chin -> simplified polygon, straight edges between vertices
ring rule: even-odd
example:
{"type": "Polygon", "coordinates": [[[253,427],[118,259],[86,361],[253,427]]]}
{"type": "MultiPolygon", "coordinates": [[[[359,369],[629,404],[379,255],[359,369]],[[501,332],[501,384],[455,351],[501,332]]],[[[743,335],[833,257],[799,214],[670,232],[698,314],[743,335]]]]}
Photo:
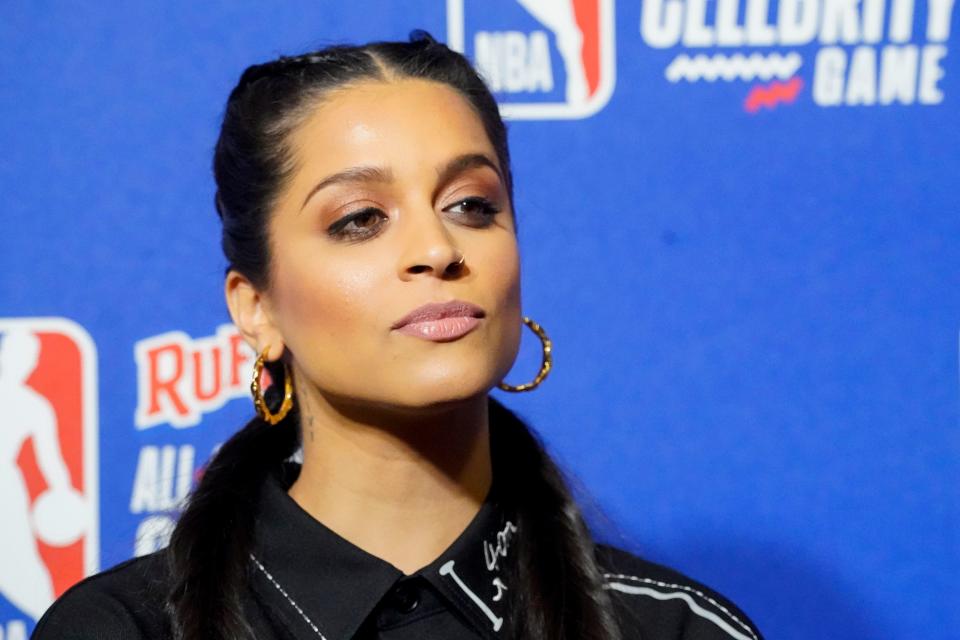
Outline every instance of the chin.
{"type": "Polygon", "coordinates": [[[410,406],[425,407],[461,402],[484,395],[496,385],[492,374],[486,375],[475,369],[453,373],[442,373],[435,369],[424,375],[412,375],[404,379],[401,394],[410,406]]]}

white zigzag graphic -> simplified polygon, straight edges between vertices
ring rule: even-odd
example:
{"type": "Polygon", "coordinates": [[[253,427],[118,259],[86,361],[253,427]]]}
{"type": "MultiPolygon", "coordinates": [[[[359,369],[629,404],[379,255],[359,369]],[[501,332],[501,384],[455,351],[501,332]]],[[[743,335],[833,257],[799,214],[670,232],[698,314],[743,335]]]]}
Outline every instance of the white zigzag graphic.
{"type": "Polygon", "coordinates": [[[713,55],[697,54],[691,58],[685,54],[678,54],[665,69],[665,78],[674,83],[682,79],[693,82],[703,79],[710,82],[720,79],[727,81],[738,79],[743,80],[752,80],[757,78],[768,81],[773,75],[783,80],[793,75],[802,64],[802,58],[798,53],[792,52],[784,56],[774,52],[768,55],[753,53],[748,56],[739,53],[728,57],[722,54],[713,55]]]}

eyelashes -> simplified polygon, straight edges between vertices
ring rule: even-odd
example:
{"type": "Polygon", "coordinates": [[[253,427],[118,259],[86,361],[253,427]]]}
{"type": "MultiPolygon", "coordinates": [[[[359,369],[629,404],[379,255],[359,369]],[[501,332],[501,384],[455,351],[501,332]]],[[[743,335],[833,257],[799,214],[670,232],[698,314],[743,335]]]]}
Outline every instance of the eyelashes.
{"type": "MultiPolygon", "coordinates": [[[[388,217],[381,209],[374,207],[366,207],[347,215],[335,222],[327,230],[327,235],[337,240],[355,241],[365,239],[376,235],[384,225],[388,217]]],[[[482,228],[492,224],[494,216],[502,210],[485,197],[467,197],[459,200],[452,205],[444,209],[445,212],[460,209],[457,213],[467,219],[468,226],[482,228]]]]}
{"type": "Polygon", "coordinates": [[[381,210],[374,207],[367,207],[342,218],[330,226],[327,231],[328,235],[336,239],[350,239],[366,237],[378,225],[371,225],[365,223],[368,221],[375,221],[377,216],[385,219],[386,215],[381,210]],[[358,222],[363,223],[358,226],[350,226],[358,222]]]}
{"type": "Polygon", "coordinates": [[[491,217],[502,210],[487,199],[482,197],[469,197],[458,201],[453,205],[443,210],[446,211],[456,207],[466,205],[475,211],[473,215],[483,217],[491,217]]]}

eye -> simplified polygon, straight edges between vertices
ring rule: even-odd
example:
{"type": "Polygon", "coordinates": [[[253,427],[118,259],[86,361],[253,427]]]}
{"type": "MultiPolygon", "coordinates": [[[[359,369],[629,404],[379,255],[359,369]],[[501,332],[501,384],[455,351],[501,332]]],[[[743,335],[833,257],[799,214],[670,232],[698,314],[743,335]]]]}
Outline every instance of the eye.
{"type": "Polygon", "coordinates": [[[453,210],[459,208],[471,217],[484,219],[488,222],[491,217],[502,210],[489,200],[482,197],[477,196],[475,197],[470,197],[460,200],[452,206],[446,208],[445,211],[453,210]]]}
{"type": "Polygon", "coordinates": [[[339,239],[360,239],[374,235],[381,225],[376,222],[377,216],[386,220],[387,216],[381,210],[373,207],[368,207],[343,217],[331,225],[326,231],[329,236],[339,239]],[[352,226],[355,222],[357,226],[352,226]]]}

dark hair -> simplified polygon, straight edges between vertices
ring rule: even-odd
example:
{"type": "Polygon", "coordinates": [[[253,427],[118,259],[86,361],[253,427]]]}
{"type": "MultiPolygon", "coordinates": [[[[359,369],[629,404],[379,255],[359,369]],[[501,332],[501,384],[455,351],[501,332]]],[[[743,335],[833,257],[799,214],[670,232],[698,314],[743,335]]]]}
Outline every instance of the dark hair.
{"type": "MultiPolygon", "coordinates": [[[[217,186],[216,207],[222,221],[222,246],[229,264],[258,287],[268,287],[271,267],[266,223],[281,185],[292,169],[287,137],[328,91],[356,81],[420,78],[446,84],[461,93],[477,113],[498,156],[511,202],[513,195],[506,129],[492,94],[466,58],[420,30],[413,31],[408,42],[379,41],[360,46],[335,45],[310,53],[248,67],[229,96],[213,163],[217,186]]],[[[594,556],[594,541],[562,473],[528,425],[493,397],[488,395],[493,473],[511,489],[517,510],[516,561],[510,567],[517,588],[510,591],[513,637],[536,640],[612,640],[620,637],[594,556]]],[[[299,446],[299,414],[295,408],[275,427],[256,417],[218,449],[191,495],[172,535],[168,549],[173,581],[167,604],[176,638],[184,640],[253,638],[244,618],[241,597],[248,575],[256,499],[267,474],[292,455],[299,446]]],[[[273,385],[268,393],[268,403],[276,400],[273,385]]],[[[282,372],[270,371],[277,381],[282,372]]]]}

